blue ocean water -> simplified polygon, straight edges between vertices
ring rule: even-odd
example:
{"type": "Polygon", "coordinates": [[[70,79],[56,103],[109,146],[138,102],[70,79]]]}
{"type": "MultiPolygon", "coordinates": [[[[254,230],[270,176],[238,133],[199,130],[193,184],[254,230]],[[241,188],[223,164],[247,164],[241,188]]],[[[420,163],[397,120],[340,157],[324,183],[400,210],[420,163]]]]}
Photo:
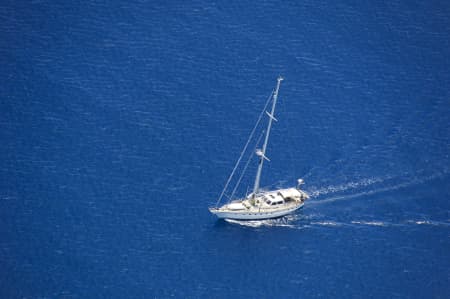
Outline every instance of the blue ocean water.
{"type": "MultiPolygon", "coordinates": [[[[232,1],[224,2],[202,1],[4,1],[0,5],[0,298],[450,298],[450,5],[445,1],[232,1]],[[247,223],[219,222],[206,208],[214,204],[279,74],[284,75],[268,154],[271,160],[264,168],[262,186],[294,186],[297,178],[304,177],[311,200],[296,214],[280,219],[247,223]]],[[[239,192],[243,195],[253,179],[250,175],[239,192]]]]}

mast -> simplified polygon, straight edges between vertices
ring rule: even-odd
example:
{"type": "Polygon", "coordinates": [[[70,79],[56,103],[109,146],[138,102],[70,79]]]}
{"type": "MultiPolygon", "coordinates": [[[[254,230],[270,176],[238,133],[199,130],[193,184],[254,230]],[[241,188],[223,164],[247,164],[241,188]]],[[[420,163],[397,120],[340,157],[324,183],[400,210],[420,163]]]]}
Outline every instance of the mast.
{"type": "Polygon", "coordinates": [[[269,121],[264,142],[263,146],[261,150],[257,150],[256,153],[260,158],[254,185],[252,198],[255,198],[259,190],[259,187],[262,169],[264,161],[265,160],[269,160],[265,155],[268,141],[270,133],[272,122],[273,120],[277,121],[276,120],[274,116],[275,108],[278,96],[279,89],[281,82],[283,79],[280,75],[277,80],[277,85],[275,91],[273,95],[273,102],[271,111],[270,115],[266,110],[266,112],[269,117],[269,121]]]}

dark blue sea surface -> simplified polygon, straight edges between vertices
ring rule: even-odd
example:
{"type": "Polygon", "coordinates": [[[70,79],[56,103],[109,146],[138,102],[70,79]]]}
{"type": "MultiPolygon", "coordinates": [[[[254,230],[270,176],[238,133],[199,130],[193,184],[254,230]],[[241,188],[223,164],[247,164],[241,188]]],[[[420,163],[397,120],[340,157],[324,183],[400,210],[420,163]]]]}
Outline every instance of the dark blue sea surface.
{"type": "MultiPolygon", "coordinates": [[[[450,298],[450,5],[448,1],[130,1],[5,1],[0,6],[0,298],[450,298]],[[262,186],[274,188],[294,186],[298,177],[304,179],[311,197],[302,210],[284,218],[255,222],[219,222],[206,208],[214,204],[266,100],[275,85],[278,74],[284,76],[267,155],[271,161],[263,168],[262,186]]],[[[256,164],[252,162],[238,195],[251,187],[256,164]]]]}

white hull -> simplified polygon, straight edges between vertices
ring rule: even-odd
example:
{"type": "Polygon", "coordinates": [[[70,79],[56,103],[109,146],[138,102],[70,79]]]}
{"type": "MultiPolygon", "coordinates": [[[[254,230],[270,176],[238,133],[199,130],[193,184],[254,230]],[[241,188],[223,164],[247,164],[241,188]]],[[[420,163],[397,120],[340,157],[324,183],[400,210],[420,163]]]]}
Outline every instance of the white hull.
{"type": "Polygon", "coordinates": [[[288,207],[284,208],[280,208],[275,210],[267,210],[259,209],[240,211],[222,211],[219,209],[214,208],[210,208],[211,213],[215,214],[219,218],[223,219],[246,220],[259,220],[275,218],[281,217],[291,213],[301,208],[304,204],[302,201],[301,203],[288,207]]]}

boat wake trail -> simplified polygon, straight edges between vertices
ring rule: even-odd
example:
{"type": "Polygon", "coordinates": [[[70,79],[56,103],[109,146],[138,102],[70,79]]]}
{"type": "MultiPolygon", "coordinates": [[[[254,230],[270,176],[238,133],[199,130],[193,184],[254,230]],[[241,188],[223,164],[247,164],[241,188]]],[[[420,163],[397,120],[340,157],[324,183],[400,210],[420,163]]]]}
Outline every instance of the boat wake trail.
{"type": "Polygon", "coordinates": [[[295,214],[291,214],[280,218],[260,220],[243,221],[239,220],[225,219],[226,222],[243,226],[248,227],[256,228],[261,227],[281,227],[298,228],[295,224],[296,221],[300,219],[300,216],[295,214]]]}
{"type": "Polygon", "coordinates": [[[408,220],[396,223],[387,221],[376,221],[372,220],[368,221],[362,220],[354,220],[347,222],[327,221],[324,220],[320,221],[311,221],[308,226],[316,226],[339,227],[347,227],[364,226],[387,227],[405,227],[418,225],[423,226],[430,226],[450,228],[450,222],[441,221],[425,220],[408,220]]]}
{"type": "Polygon", "coordinates": [[[445,228],[450,228],[450,221],[418,220],[408,220],[397,222],[374,220],[364,220],[360,219],[347,221],[340,221],[321,219],[321,216],[317,216],[307,217],[299,215],[288,215],[281,218],[273,219],[250,221],[245,221],[226,219],[224,220],[228,223],[252,228],[271,227],[282,227],[294,229],[305,229],[313,227],[349,227],[347,228],[364,226],[381,227],[398,227],[423,226],[431,226],[445,228]]]}
{"type": "Polygon", "coordinates": [[[428,175],[422,175],[418,174],[414,177],[406,174],[402,176],[389,176],[374,178],[363,179],[359,181],[346,183],[335,186],[330,186],[318,189],[312,188],[307,191],[310,195],[312,200],[307,204],[311,205],[315,205],[331,203],[338,201],[348,200],[361,197],[400,189],[425,183],[429,181],[442,177],[448,174],[449,170],[443,170],[445,171],[438,172],[428,175]]]}
{"type": "Polygon", "coordinates": [[[340,192],[344,192],[349,190],[356,189],[364,187],[383,182],[391,178],[392,177],[382,177],[378,178],[373,178],[363,179],[359,181],[354,182],[350,182],[343,184],[335,186],[329,186],[322,188],[317,189],[313,187],[308,192],[312,198],[320,197],[321,196],[340,192]]]}

